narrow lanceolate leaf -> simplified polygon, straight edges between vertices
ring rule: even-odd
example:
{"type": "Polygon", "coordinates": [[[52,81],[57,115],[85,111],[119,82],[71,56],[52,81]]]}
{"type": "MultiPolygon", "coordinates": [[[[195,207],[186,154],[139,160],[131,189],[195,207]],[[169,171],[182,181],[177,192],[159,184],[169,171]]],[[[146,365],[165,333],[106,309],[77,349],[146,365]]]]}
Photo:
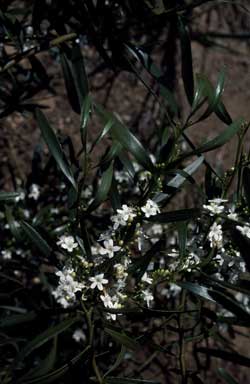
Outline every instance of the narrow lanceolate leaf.
{"type": "Polygon", "coordinates": [[[98,189],[95,197],[93,201],[88,208],[88,211],[91,211],[97,208],[102,202],[106,200],[112,184],[113,174],[113,162],[111,162],[109,166],[103,174],[101,179],[101,183],[98,187],[98,189]]]}
{"type": "Polygon", "coordinates": [[[116,359],[114,363],[104,375],[103,377],[106,377],[107,376],[112,372],[117,369],[122,362],[126,353],[126,349],[123,344],[121,347],[121,350],[116,359]]]}
{"type": "Polygon", "coordinates": [[[19,197],[19,193],[15,192],[7,192],[1,191],[0,194],[0,202],[15,201],[16,198],[19,197]]]}
{"type": "Polygon", "coordinates": [[[212,86],[210,83],[206,78],[201,75],[197,75],[198,87],[198,89],[203,89],[203,96],[206,97],[209,105],[208,106],[204,113],[199,117],[198,121],[201,121],[205,119],[213,112],[214,112],[221,102],[221,97],[224,90],[225,74],[224,70],[220,72],[217,84],[214,90],[212,86]]]}
{"type": "Polygon", "coordinates": [[[238,133],[241,128],[242,124],[244,120],[243,119],[239,119],[235,121],[224,130],[223,132],[213,139],[202,145],[189,154],[197,154],[204,153],[210,151],[211,151],[222,146],[226,143],[238,133]]]}
{"type": "Polygon", "coordinates": [[[239,382],[228,372],[223,368],[218,368],[218,372],[220,377],[222,378],[225,383],[230,384],[239,384],[239,382]]]}
{"type": "Polygon", "coordinates": [[[58,380],[62,378],[71,368],[72,371],[73,366],[89,351],[90,347],[91,346],[87,346],[87,347],[67,363],[62,366],[59,368],[45,375],[41,375],[40,377],[23,380],[22,379],[22,378],[15,383],[17,384],[49,384],[55,382],[59,383],[58,382],[58,380]]]}
{"type": "MultiPolygon", "coordinates": [[[[204,156],[199,156],[199,157],[186,167],[183,170],[186,174],[190,176],[195,173],[202,164],[204,160],[204,156]]],[[[185,175],[178,174],[171,180],[167,183],[167,186],[172,188],[179,189],[183,183],[188,179],[185,175]]],[[[160,193],[153,198],[153,199],[156,203],[160,203],[167,199],[169,196],[169,194],[164,193],[160,193]]]]}
{"type": "Polygon", "coordinates": [[[137,138],[133,135],[127,127],[119,120],[113,114],[106,111],[100,106],[96,106],[98,114],[99,114],[105,123],[105,124],[112,119],[113,120],[113,124],[110,130],[111,137],[116,141],[122,145],[122,147],[132,154],[141,165],[146,169],[152,171],[154,170],[154,167],[148,153],[137,138]]]}
{"type": "Polygon", "coordinates": [[[218,81],[216,87],[214,88],[210,81],[205,75],[201,74],[197,74],[196,78],[197,80],[197,88],[195,92],[194,99],[192,107],[192,111],[193,113],[199,108],[199,104],[202,100],[206,100],[208,102],[208,106],[204,113],[199,117],[197,121],[203,120],[209,116],[213,111],[221,121],[228,125],[232,123],[232,120],[221,99],[224,88],[225,74],[222,70],[219,75],[218,81]]]}
{"type": "Polygon", "coordinates": [[[201,211],[198,209],[192,208],[194,209],[188,209],[172,211],[161,213],[157,215],[149,217],[150,218],[145,218],[143,219],[151,222],[162,223],[169,223],[181,221],[187,221],[196,218],[200,216],[201,211]]]}
{"type": "Polygon", "coordinates": [[[65,156],[61,146],[52,128],[49,124],[47,119],[40,109],[36,109],[35,114],[37,120],[42,133],[44,139],[49,148],[51,154],[54,158],[58,166],[63,173],[73,186],[76,190],[77,188],[76,183],[74,179],[73,173],[67,160],[65,156]]]}
{"type": "Polygon", "coordinates": [[[130,53],[133,53],[134,58],[136,58],[144,67],[147,71],[157,82],[159,86],[159,93],[162,97],[163,99],[169,107],[172,113],[176,115],[178,114],[178,106],[173,94],[172,93],[165,85],[164,82],[164,74],[159,67],[156,66],[156,65],[148,54],[140,49],[136,48],[138,49],[135,51],[129,46],[125,44],[125,46],[130,53]]]}
{"type": "Polygon", "coordinates": [[[71,106],[74,111],[75,112],[79,114],[80,114],[81,110],[80,104],[79,102],[77,90],[75,86],[74,80],[70,65],[64,53],[62,53],[61,56],[61,62],[64,79],[66,91],[67,91],[67,95],[71,106]]]}
{"type": "Polygon", "coordinates": [[[48,244],[42,237],[31,225],[26,222],[22,221],[21,226],[29,241],[36,247],[47,257],[51,254],[52,249],[48,244]]]}
{"type": "Polygon", "coordinates": [[[185,282],[182,282],[178,283],[178,285],[183,288],[204,299],[214,302],[217,302],[210,296],[208,288],[195,283],[185,282]]]}
{"type": "Polygon", "coordinates": [[[37,367],[27,372],[21,379],[22,382],[28,379],[30,380],[33,379],[41,377],[41,376],[45,375],[52,370],[55,363],[56,358],[57,346],[57,335],[53,340],[52,346],[49,352],[45,358],[41,361],[37,367]]]}
{"type": "Polygon", "coordinates": [[[104,331],[108,334],[116,341],[120,344],[128,348],[129,349],[134,350],[138,349],[139,345],[139,343],[134,339],[133,339],[127,335],[122,331],[123,332],[119,332],[109,328],[105,328],[104,331]]]}
{"type": "Polygon", "coordinates": [[[194,97],[194,79],[193,72],[192,55],[191,42],[188,29],[181,18],[179,18],[178,21],[178,26],[180,38],[181,45],[182,67],[182,75],[184,86],[188,101],[189,101],[190,105],[192,105],[194,97]]]}
{"type": "Polygon", "coordinates": [[[79,320],[79,319],[78,315],[73,318],[67,319],[63,321],[55,326],[51,327],[37,336],[23,348],[17,356],[14,362],[13,361],[13,366],[24,359],[26,357],[36,349],[40,347],[56,336],[63,332],[70,327],[79,320]]]}
{"type": "MultiPolygon", "coordinates": [[[[204,160],[204,158],[203,156],[199,156],[198,158],[186,167],[185,167],[183,171],[188,175],[191,175],[200,167],[204,160]]],[[[187,177],[183,176],[179,174],[180,175],[175,176],[172,180],[167,183],[168,187],[170,187],[178,189],[187,179],[187,177]]]]}
{"type": "Polygon", "coordinates": [[[71,57],[72,65],[72,70],[78,95],[80,105],[82,105],[84,100],[86,97],[89,91],[87,75],[86,74],[84,61],[83,56],[81,52],[80,46],[77,45],[73,47],[72,52],[72,59],[71,57]]]}

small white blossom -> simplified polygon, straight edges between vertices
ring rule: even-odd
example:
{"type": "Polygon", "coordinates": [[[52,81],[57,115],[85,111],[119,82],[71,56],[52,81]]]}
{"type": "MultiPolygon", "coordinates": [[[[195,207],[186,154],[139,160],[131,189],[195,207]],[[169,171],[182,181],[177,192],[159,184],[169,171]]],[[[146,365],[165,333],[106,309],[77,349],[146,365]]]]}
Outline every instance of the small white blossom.
{"type": "Polygon", "coordinates": [[[147,289],[148,290],[143,290],[141,291],[144,302],[145,300],[147,304],[147,307],[150,307],[151,303],[154,299],[154,298],[151,292],[147,289]]]}
{"type": "Polygon", "coordinates": [[[209,211],[211,216],[213,215],[217,215],[222,213],[224,211],[224,207],[223,205],[219,205],[214,203],[210,203],[209,205],[203,205],[203,208],[208,210],[209,211]]]}
{"type": "Polygon", "coordinates": [[[236,226],[236,228],[240,231],[242,235],[248,237],[246,238],[250,238],[250,227],[246,225],[245,226],[241,227],[243,226],[236,226]]]}
{"type": "Polygon", "coordinates": [[[84,332],[80,329],[76,329],[73,334],[72,337],[76,342],[81,342],[81,341],[85,342],[86,340],[86,336],[84,332]]]}
{"type": "Polygon", "coordinates": [[[101,247],[99,251],[101,255],[103,255],[107,254],[109,258],[110,258],[114,257],[114,253],[119,251],[122,248],[119,246],[115,246],[113,240],[111,239],[104,241],[104,247],[101,247]]]}
{"type": "Polygon", "coordinates": [[[114,307],[113,306],[113,304],[111,296],[107,294],[103,294],[105,295],[100,295],[100,297],[105,307],[110,308],[114,307]]]}
{"type": "Polygon", "coordinates": [[[62,305],[65,309],[66,308],[72,305],[76,299],[75,294],[76,292],[80,291],[85,287],[84,283],[79,283],[79,282],[75,280],[75,274],[73,269],[67,268],[65,268],[61,271],[56,272],[56,274],[59,278],[59,284],[58,286],[52,293],[58,303],[62,305]]]}
{"type": "Polygon", "coordinates": [[[148,276],[147,272],[145,272],[141,279],[141,281],[149,284],[152,284],[153,279],[149,277],[148,276]]]}
{"type": "Polygon", "coordinates": [[[69,252],[72,252],[78,245],[75,241],[73,236],[67,236],[63,235],[63,237],[62,235],[57,243],[57,245],[61,246],[61,248],[65,249],[69,252]]]}
{"type": "Polygon", "coordinates": [[[5,260],[9,260],[12,259],[12,254],[10,250],[4,250],[0,253],[2,254],[2,258],[5,260]]]}
{"type": "Polygon", "coordinates": [[[133,208],[126,205],[126,204],[122,204],[122,209],[117,209],[117,214],[111,217],[111,219],[113,222],[114,223],[113,228],[116,230],[120,225],[122,226],[126,226],[127,224],[127,222],[131,222],[136,215],[133,208]]]}
{"type": "Polygon", "coordinates": [[[147,218],[151,216],[153,216],[160,212],[160,210],[157,203],[150,199],[148,199],[145,206],[144,205],[141,209],[144,213],[147,218]]]}
{"type": "Polygon", "coordinates": [[[40,195],[40,187],[36,184],[32,184],[30,188],[30,192],[28,196],[30,198],[35,199],[33,200],[38,200],[38,199],[40,195]]]}
{"type": "Polygon", "coordinates": [[[213,247],[221,248],[222,246],[223,234],[222,230],[222,226],[219,224],[216,223],[216,222],[211,226],[208,236],[208,238],[210,242],[210,246],[213,247]]]}
{"type": "Polygon", "coordinates": [[[102,291],[104,287],[102,286],[108,283],[108,280],[104,278],[104,273],[100,273],[102,274],[98,274],[93,277],[90,277],[89,280],[92,284],[90,286],[91,289],[95,289],[97,286],[98,290],[102,291]]]}

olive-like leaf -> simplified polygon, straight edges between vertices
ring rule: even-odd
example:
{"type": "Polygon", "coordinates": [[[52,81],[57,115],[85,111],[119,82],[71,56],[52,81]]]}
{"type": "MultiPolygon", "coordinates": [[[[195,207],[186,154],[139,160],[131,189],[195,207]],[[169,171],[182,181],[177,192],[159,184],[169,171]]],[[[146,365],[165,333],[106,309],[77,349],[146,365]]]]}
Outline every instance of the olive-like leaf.
{"type": "Polygon", "coordinates": [[[0,202],[15,201],[15,199],[19,197],[20,194],[16,192],[7,192],[1,191],[0,194],[0,202]]]}
{"type": "Polygon", "coordinates": [[[226,382],[224,383],[231,384],[239,384],[238,380],[237,382],[236,380],[232,375],[223,368],[218,368],[218,372],[220,377],[226,382]]]}
{"type": "Polygon", "coordinates": [[[62,148],[52,128],[49,124],[47,119],[40,109],[36,109],[35,116],[37,120],[42,133],[44,139],[49,148],[51,154],[54,158],[56,162],[60,169],[76,190],[77,187],[72,170],[71,169],[65,156],[62,148]]]}
{"type": "Polygon", "coordinates": [[[153,171],[154,167],[148,153],[137,138],[135,137],[125,125],[112,114],[106,111],[98,105],[97,109],[98,113],[102,118],[106,125],[112,118],[114,122],[110,130],[111,137],[120,144],[135,157],[139,164],[140,164],[146,169],[153,171]]]}
{"type": "Polygon", "coordinates": [[[124,345],[126,347],[131,350],[135,350],[138,349],[139,345],[139,343],[134,339],[133,339],[127,335],[122,331],[123,332],[119,332],[109,328],[104,328],[105,333],[109,334],[112,338],[120,344],[124,345]]]}
{"type": "Polygon", "coordinates": [[[194,98],[194,81],[193,70],[192,55],[191,42],[187,25],[185,25],[183,21],[179,16],[178,21],[178,26],[180,38],[181,45],[182,67],[182,75],[184,86],[188,101],[189,101],[190,105],[192,105],[194,98]]]}
{"type": "Polygon", "coordinates": [[[23,230],[29,241],[33,244],[47,257],[51,254],[52,250],[52,249],[48,244],[36,230],[31,225],[24,221],[20,223],[23,230]]]}
{"type": "Polygon", "coordinates": [[[98,189],[96,195],[94,199],[90,205],[87,210],[90,212],[91,211],[97,208],[107,197],[110,190],[112,184],[113,174],[113,162],[111,162],[109,166],[105,171],[102,176],[100,186],[99,184],[98,189]]]}

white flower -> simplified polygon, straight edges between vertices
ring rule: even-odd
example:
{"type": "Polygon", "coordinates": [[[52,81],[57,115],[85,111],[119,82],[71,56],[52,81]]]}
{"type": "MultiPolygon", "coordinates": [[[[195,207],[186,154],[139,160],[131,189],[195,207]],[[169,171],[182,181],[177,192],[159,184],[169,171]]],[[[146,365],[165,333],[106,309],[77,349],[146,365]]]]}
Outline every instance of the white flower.
{"type": "Polygon", "coordinates": [[[129,221],[131,222],[136,215],[133,208],[126,205],[126,204],[122,204],[122,209],[117,209],[117,214],[111,217],[111,219],[114,223],[113,228],[116,230],[120,225],[123,226],[127,225],[128,220],[129,221]]]}
{"type": "Polygon", "coordinates": [[[86,286],[82,283],[79,283],[79,282],[75,280],[75,274],[73,270],[74,269],[65,268],[61,271],[56,272],[56,274],[59,278],[59,284],[58,286],[52,293],[58,303],[60,304],[65,308],[71,306],[74,302],[76,298],[75,293],[82,290],[86,286]]]}
{"type": "Polygon", "coordinates": [[[104,273],[100,273],[102,274],[98,274],[93,277],[90,277],[89,279],[92,284],[90,286],[91,289],[95,289],[97,287],[101,292],[103,289],[103,285],[108,283],[108,280],[106,279],[104,279],[104,273]]]}
{"type": "Polygon", "coordinates": [[[153,224],[151,230],[153,235],[161,235],[163,232],[163,228],[161,224],[153,224]]]}
{"type": "Polygon", "coordinates": [[[85,342],[86,340],[86,336],[84,332],[80,329],[76,329],[73,334],[72,337],[76,342],[80,342],[81,341],[85,342]]]}
{"type": "Polygon", "coordinates": [[[244,227],[240,226],[236,226],[236,228],[240,231],[242,235],[248,237],[246,238],[250,238],[250,227],[246,225],[242,226],[244,227]]]}
{"type": "Polygon", "coordinates": [[[150,199],[148,199],[145,206],[144,205],[141,209],[144,213],[147,218],[151,216],[153,216],[160,212],[160,210],[157,203],[150,199]]]}
{"type": "Polygon", "coordinates": [[[216,222],[211,226],[208,236],[208,238],[210,242],[210,246],[213,247],[221,248],[222,244],[223,236],[222,227],[219,223],[218,225],[216,222]]]}
{"type": "Polygon", "coordinates": [[[151,292],[147,289],[148,290],[143,290],[141,291],[144,302],[145,300],[147,304],[147,307],[150,307],[151,302],[155,299],[154,298],[151,292]]]}
{"type": "Polygon", "coordinates": [[[109,254],[108,255],[109,259],[110,258],[114,257],[114,253],[119,251],[122,248],[119,246],[114,246],[114,243],[112,239],[109,239],[104,241],[104,247],[101,247],[99,251],[101,255],[109,254]]]}
{"type": "Polygon", "coordinates": [[[238,220],[238,214],[234,212],[230,211],[227,216],[228,216],[229,219],[234,220],[238,220]]]}
{"type": "Polygon", "coordinates": [[[129,182],[129,176],[127,172],[123,171],[118,171],[116,170],[114,174],[115,178],[119,183],[128,182],[129,182]]]}
{"type": "Polygon", "coordinates": [[[145,272],[141,279],[141,281],[146,283],[151,284],[153,280],[152,278],[148,277],[147,272],[145,272]]]}
{"type": "Polygon", "coordinates": [[[40,187],[36,184],[32,184],[30,188],[30,192],[28,196],[30,198],[35,199],[33,200],[38,200],[38,199],[40,195],[40,187]]]}
{"type": "Polygon", "coordinates": [[[63,237],[62,235],[57,243],[57,245],[60,245],[61,247],[61,248],[65,249],[69,252],[72,252],[78,245],[75,241],[73,236],[67,236],[63,235],[63,237]]]}
{"type": "Polygon", "coordinates": [[[103,294],[105,295],[100,295],[100,297],[105,307],[110,308],[114,307],[113,306],[113,304],[111,296],[107,294],[103,294]]]}
{"type": "Polygon", "coordinates": [[[217,198],[215,198],[207,201],[210,203],[213,203],[218,205],[222,203],[224,203],[228,201],[227,199],[217,198]]]}
{"type": "Polygon", "coordinates": [[[2,258],[5,260],[9,260],[12,259],[12,255],[11,251],[7,250],[4,250],[0,253],[2,254],[2,258]]]}

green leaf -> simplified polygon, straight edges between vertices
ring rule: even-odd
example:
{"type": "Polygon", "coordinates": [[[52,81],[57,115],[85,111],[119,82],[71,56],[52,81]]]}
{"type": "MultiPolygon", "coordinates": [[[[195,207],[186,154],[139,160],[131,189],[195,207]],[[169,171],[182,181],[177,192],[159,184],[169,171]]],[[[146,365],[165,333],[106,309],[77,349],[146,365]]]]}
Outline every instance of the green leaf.
{"type": "Polygon", "coordinates": [[[125,47],[129,50],[127,51],[133,52],[133,56],[141,63],[148,72],[157,82],[159,86],[159,92],[160,94],[166,102],[169,107],[171,111],[174,115],[178,115],[178,106],[173,94],[172,93],[165,85],[163,80],[164,78],[164,74],[155,64],[147,53],[138,48],[137,48],[135,52],[131,47],[125,44],[125,47]]]}
{"type": "MultiPolygon", "coordinates": [[[[183,170],[186,174],[190,176],[194,173],[195,173],[197,169],[201,166],[204,160],[204,156],[199,156],[199,157],[186,167],[183,170]]],[[[171,180],[167,183],[167,186],[172,188],[179,189],[183,183],[187,180],[187,176],[186,176],[182,174],[178,174],[171,180]]],[[[169,196],[169,194],[161,193],[157,195],[153,198],[154,202],[160,203],[167,199],[169,196]]]]}
{"type": "Polygon", "coordinates": [[[71,59],[72,65],[72,70],[78,95],[80,105],[83,105],[83,103],[85,99],[89,92],[88,81],[85,69],[84,60],[82,55],[81,50],[79,45],[77,45],[72,48],[72,55],[71,59]]]}
{"type": "MultiPolygon", "coordinates": [[[[83,101],[81,109],[81,113],[80,132],[83,144],[85,142],[86,142],[87,128],[88,122],[90,118],[92,109],[92,99],[90,95],[88,94],[83,101]]],[[[88,143],[84,144],[86,145],[88,143]]]]}
{"type": "Polygon", "coordinates": [[[131,350],[135,350],[139,348],[139,343],[135,340],[128,336],[122,331],[123,332],[119,332],[109,328],[104,328],[104,331],[111,336],[114,340],[131,350]]]}
{"type": "Polygon", "coordinates": [[[11,207],[5,206],[5,213],[6,217],[9,227],[10,230],[12,234],[18,241],[22,241],[21,231],[20,230],[20,226],[18,222],[15,219],[10,208],[11,207]]]}
{"type": "Polygon", "coordinates": [[[19,197],[20,194],[16,192],[7,192],[1,191],[0,194],[0,202],[15,201],[16,198],[19,197]]]}
{"type": "Polygon", "coordinates": [[[218,368],[218,372],[220,377],[226,382],[224,383],[231,384],[239,384],[239,382],[235,380],[236,379],[223,368],[218,368]]]}
{"type": "Polygon", "coordinates": [[[98,207],[107,197],[111,187],[113,176],[113,162],[111,162],[109,166],[105,171],[102,176],[100,186],[99,184],[98,189],[96,195],[94,199],[90,205],[87,210],[88,212],[92,211],[98,207]]]}
{"type": "Polygon", "coordinates": [[[47,119],[40,109],[36,109],[35,116],[37,120],[42,133],[44,139],[49,148],[51,154],[54,158],[57,164],[63,173],[71,183],[76,190],[77,188],[76,183],[74,179],[73,173],[64,154],[61,146],[52,128],[49,124],[47,119]]]}
{"type": "Polygon", "coordinates": [[[213,112],[219,117],[221,121],[228,125],[232,123],[232,120],[224,105],[221,100],[221,96],[223,92],[224,88],[225,73],[221,70],[218,80],[217,85],[215,89],[209,80],[205,75],[201,74],[196,75],[197,84],[197,88],[196,90],[192,107],[192,115],[206,99],[208,102],[208,106],[204,113],[198,118],[197,122],[202,120],[206,118],[213,112]]]}
{"type": "Polygon", "coordinates": [[[34,228],[26,222],[24,221],[20,223],[23,230],[30,242],[36,246],[41,252],[42,253],[48,258],[52,251],[52,249],[48,244],[34,228]]]}
{"type": "Polygon", "coordinates": [[[144,218],[144,220],[152,222],[161,223],[171,223],[180,221],[184,221],[194,219],[200,216],[201,212],[199,209],[192,208],[190,209],[178,210],[161,213],[154,216],[152,216],[148,218],[144,218]]]}
{"type": "Polygon", "coordinates": [[[178,21],[178,26],[181,44],[182,67],[182,75],[184,86],[188,101],[189,101],[190,105],[192,105],[194,98],[194,80],[193,73],[192,54],[191,43],[189,33],[187,26],[185,26],[182,20],[179,16],[178,21]]]}
{"type": "MultiPolygon", "coordinates": [[[[224,70],[220,72],[216,88],[215,87],[215,91],[207,78],[201,75],[197,75],[198,86],[198,90],[203,90],[203,95],[208,98],[208,102],[209,104],[207,108],[203,114],[202,115],[197,121],[201,121],[205,119],[213,112],[214,112],[219,105],[221,98],[222,94],[224,90],[225,74],[224,70]]],[[[193,103],[193,107],[194,109],[194,105],[193,103]]]]}
{"type": "Polygon", "coordinates": [[[63,73],[64,78],[65,86],[70,104],[72,108],[76,113],[80,114],[81,110],[76,87],[75,87],[73,75],[68,61],[64,53],[62,53],[61,56],[61,62],[63,73]]]}
{"type": "Polygon", "coordinates": [[[114,363],[104,375],[103,377],[105,378],[107,376],[112,372],[118,368],[118,367],[122,362],[124,358],[126,352],[126,348],[122,344],[121,350],[116,359],[114,363]]]}
{"type": "Polygon", "coordinates": [[[24,347],[17,356],[13,363],[13,367],[29,355],[31,352],[40,347],[56,336],[63,332],[70,327],[79,320],[79,316],[75,316],[74,318],[67,319],[56,325],[52,327],[51,327],[37,336],[24,347]]]}
{"type": "Polygon", "coordinates": [[[97,109],[98,114],[101,116],[106,125],[112,118],[114,123],[111,128],[110,131],[112,138],[123,146],[123,148],[130,152],[143,167],[148,170],[153,171],[154,167],[148,153],[137,138],[130,132],[128,128],[111,113],[105,111],[102,107],[98,106],[97,109]]]}
{"type": "Polygon", "coordinates": [[[24,382],[22,381],[29,379],[29,380],[37,378],[47,374],[48,372],[52,370],[55,363],[57,351],[57,335],[53,340],[52,346],[48,354],[45,358],[45,359],[41,361],[37,367],[29,371],[28,373],[21,377],[20,381],[24,382]]]}
{"type": "Polygon", "coordinates": [[[216,301],[211,297],[209,293],[209,289],[207,287],[199,285],[199,284],[187,282],[180,282],[176,285],[178,285],[182,288],[188,290],[194,294],[197,295],[202,298],[213,302],[215,303],[216,301]]]}
{"type": "Polygon", "coordinates": [[[0,327],[3,328],[15,327],[28,322],[32,322],[37,316],[38,315],[34,312],[30,312],[30,313],[14,315],[10,316],[0,319],[0,327]]]}
{"type": "Polygon", "coordinates": [[[242,124],[244,120],[243,119],[239,119],[235,121],[224,130],[223,132],[213,139],[202,145],[187,155],[189,156],[195,154],[199,154],[213,150],[222,146],[230,140],[237,133],[238,133],[241,128],[242,124]]]}
{"type": "Polygon", "coordinates": [[[73,367],[83,356],[86,352],[90,350],[90,346],[87,346],[87,347],[72,359],[61,367],[50,373],[39,377],[34,379],[28,379],[24,381],[20,380],[21,381],[17,381],[17,384],[48,384],[53,382],[63,377],[67,371],[68,371],[73,368],[73,367]]]}
{"type": "Polygon", "coordinates": [[[108,377],[110,378],[106,378],[105,381],[108,384],[160,384],[160,382],[159,381],[143,380],[137,379],[133,379],[118,377],[108,377]]]}

